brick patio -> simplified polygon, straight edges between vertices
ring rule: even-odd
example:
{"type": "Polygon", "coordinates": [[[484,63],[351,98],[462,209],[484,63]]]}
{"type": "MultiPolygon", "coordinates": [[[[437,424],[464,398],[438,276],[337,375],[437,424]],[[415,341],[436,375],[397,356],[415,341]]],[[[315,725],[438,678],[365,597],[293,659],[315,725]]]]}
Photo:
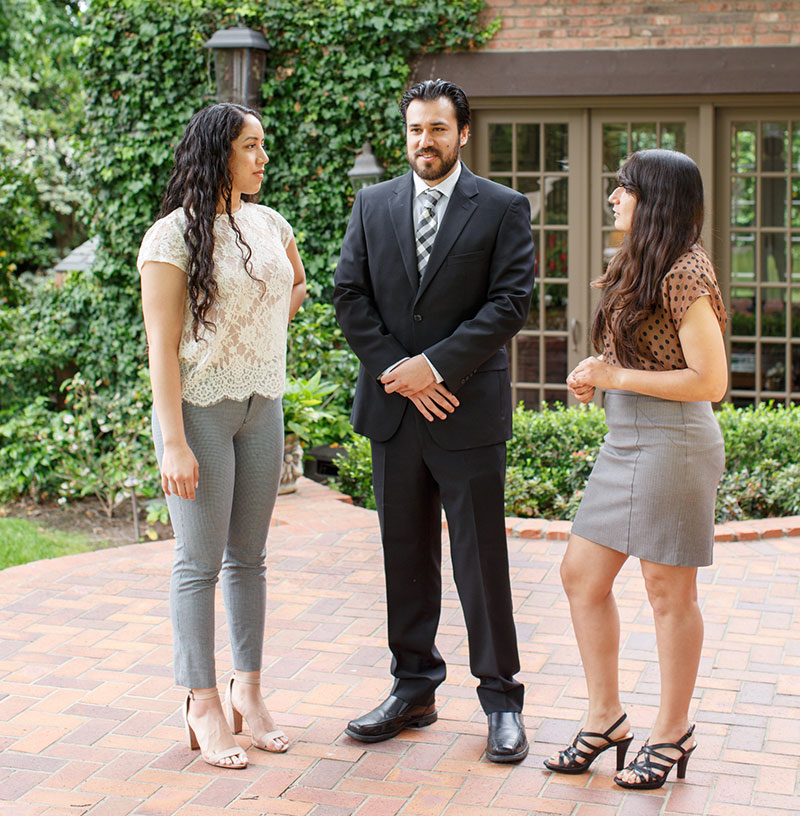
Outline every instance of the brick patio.
{"type": "MultiPolygon", "coordinates": [[[[438,645],[449,664],[449,676],[438,696],[440,720],[429,728],[405,732],[393,741],[364,746],[342,735],[347,720],[376,704],[389,689],[380,549],[375,513],[346,504],[338,494],[303,479],[298,493],[280,498],[270,536],[265,680],[270,708],[293,742],[284,756],[250,750],[250,765],[244,772],[212,769],[182,743],[181,690],[172,685],[168,594],[171,542],[139,544],[30,564],[0,572],[0,815],[5,816],[73,815],[212,816],[234,813],[333,816],[570,814],[576,816],[653,816],[657,814],[733,816],[800,814],[800,519],[720,527],[714,566],[701,571],[701,598],[706,620],[706,640],[694,705],[700,739],[685,780],[652,792],[626,793],[612,783],[612,752],[602,755],[589,775],[550,775],[540,760],[572,738],[586,708],[585,687],[557,571],[568,524],[509,520],[509,542],[531,754],[520,766],[497,766],[482,759],[486,728],[468,669],[465,633],[450,570],[444,575],[445,593],[438,645]]],[[[658,678],[652,620],[635,560],[617,579],[624,640],[621,664],[624,701],[638,738],[644,738],[654,718],[658,678]]],[[[230,652],[222,645],[217,657],[220,673],[230,670],[230,652]]],[[[220,644],[226,641],[223,615],[218,615],[220,644]]]]}

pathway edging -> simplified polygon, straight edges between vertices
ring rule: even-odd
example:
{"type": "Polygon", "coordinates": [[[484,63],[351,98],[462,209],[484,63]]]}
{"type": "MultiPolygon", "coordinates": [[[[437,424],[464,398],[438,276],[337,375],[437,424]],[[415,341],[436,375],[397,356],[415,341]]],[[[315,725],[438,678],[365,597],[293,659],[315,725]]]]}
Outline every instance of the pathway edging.
{"type": "MultiPolygon", "coordinates": [[[[800,536],[800,515],[783,517],[724,522],[715,525],[714,542],[733,541],[748,541],[775,538],[800,536]]],[[[506,534],[512,538],[556,540],[567,540],[571,527],[571,521],[537,518],[527,518],[508,516],[506,520],[506,534]]],[[[336,490],[328,488],[338,500],[353,504],[353,498],[336,490]]],[[[443,519],[443,528],[447,526],[443,519]]]]}

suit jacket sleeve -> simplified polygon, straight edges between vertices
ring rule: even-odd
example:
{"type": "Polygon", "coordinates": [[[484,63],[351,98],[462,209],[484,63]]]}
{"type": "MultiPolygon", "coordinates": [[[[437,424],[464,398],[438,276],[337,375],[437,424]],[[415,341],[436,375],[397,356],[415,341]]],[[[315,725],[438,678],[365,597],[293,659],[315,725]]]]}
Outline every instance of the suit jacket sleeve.
{"type": "Polygon", "coordinates": [[[516,194],[510,201],[500,224],[489,266],[487,300],[474,317],[460,324],[452,334],[426,349],[425,354],[442,376],[450,389],[455,391],[475,373],[479,366],[512,339],[525,323],[529,308],[535,271],[534,249],[530,225],[530,206],[526,197],[516,194]]]}
{"type": "Polygon", "coordinates": [[[363,203],[361,191],[356,198],[344,238],[340,257],[334,277],[335,286],[333,299],[338,321],[351,347],[368,373],[377,380],[386,369],[405,357],[411,356],[403,346],[388,330],[376,306],[369,272],[366,239],[363,222],[363,203]]]}

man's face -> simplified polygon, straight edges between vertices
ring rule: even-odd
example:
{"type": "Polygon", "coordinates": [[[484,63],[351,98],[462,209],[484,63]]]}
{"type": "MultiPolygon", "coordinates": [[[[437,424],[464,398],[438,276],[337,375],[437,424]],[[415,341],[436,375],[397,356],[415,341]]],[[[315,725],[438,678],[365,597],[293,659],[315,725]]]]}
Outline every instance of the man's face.
{"type": "Polygon", "coordinates": [[[460,154],[460,148],[467,143],[469,129],[466,125],[460,133],[458,129],[455,107],[448,97],[443,96],[427,101],[415,99],[406,108],[406,134],[407,156],[412,169],[431,186],[438,184],[454,170],[460,154]]]}

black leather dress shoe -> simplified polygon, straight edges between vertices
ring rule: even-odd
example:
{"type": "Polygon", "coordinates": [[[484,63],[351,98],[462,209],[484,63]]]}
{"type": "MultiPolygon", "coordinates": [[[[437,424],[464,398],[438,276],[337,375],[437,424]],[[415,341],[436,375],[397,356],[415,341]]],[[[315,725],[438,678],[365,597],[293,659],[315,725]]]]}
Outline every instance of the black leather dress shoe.
{"type": "Polygon", "coordinates": [[[363,742],[377,742],[390,739],[409,727],[424,727],[436,721],[438,716],[433,699],[428,703],[422,705],[409,703],[393,695],[380,705],[368,713],[350,722],[345,730],[346,735],[363,742]]]}
{"type": "Polygon", "coordinates": [[[516,762],[523,759],[528,753],[529,747],[524,726],[520,714],[516,712],[493,712],[488,715],[488,737],[486,753],[488,759],[493,762],[500,763],[516,762]]]}

